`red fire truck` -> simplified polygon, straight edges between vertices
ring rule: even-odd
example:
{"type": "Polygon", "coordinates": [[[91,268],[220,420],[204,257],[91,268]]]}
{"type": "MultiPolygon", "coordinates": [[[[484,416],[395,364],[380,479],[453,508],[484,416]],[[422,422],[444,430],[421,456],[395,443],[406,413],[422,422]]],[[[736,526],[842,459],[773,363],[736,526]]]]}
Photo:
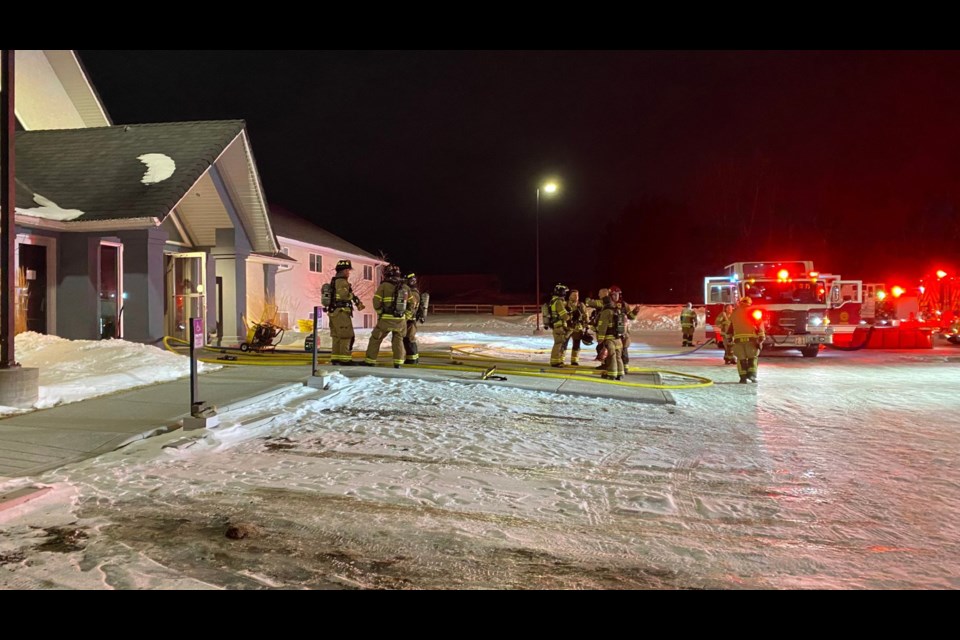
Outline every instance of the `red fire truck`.
{"type": "Polygon", "coordinates": [[[750,296],[754,307],[760,310],[767,337],[763,348],[790,349],[799,350],[804,357],[816,357],[821,345],[850,340],[854,331],[861,323],[861,310],[863,302],[863,285],[862,281],[842,280],[840,276],[816,271],[812,261],[768,261],[764,262],[736,262],[725,267],[725,275],[705,278],[706,328],[707,338],[714,337],[721,346],[723,338],[714,322],[726,303],[735,305],[742,296],[750,296]]]}

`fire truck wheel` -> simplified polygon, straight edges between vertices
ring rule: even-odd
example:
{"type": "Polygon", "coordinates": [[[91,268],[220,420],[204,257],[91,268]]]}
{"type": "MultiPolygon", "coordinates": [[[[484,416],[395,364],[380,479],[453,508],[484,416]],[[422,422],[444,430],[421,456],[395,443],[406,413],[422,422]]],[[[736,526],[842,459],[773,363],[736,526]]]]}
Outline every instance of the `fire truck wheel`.
{"type": "Polygon", "coordinates": [[[240,344],[240,349],[242,352],[246,352],[250,350],[250,344],[245,342],[240,344]]]}
{"type": "Polygon", "coordinates": [[[817,356],[819,352],[819,345],[814,345],[800,349],[803,357],[808,358],[812,358],[817,356]]]}

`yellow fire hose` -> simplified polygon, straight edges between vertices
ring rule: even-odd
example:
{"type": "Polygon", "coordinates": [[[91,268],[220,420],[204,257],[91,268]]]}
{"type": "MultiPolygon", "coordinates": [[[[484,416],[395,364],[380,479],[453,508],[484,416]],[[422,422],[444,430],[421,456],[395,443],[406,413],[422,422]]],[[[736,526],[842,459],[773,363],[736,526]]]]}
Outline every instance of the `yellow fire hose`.
{"type": "MultiPolygon", "coordinates": [[[[659,389],[664,390],[701,388],[713,385],[713,381],[708,378],[692,374],[653,368],[633,368],[630,372],[657,373],[695,381],[684,384],[658,384],[611,380],[599,376],[603,373],[592,367],[566,367],[556,372],[543,371],[543,363],[472,355],[465,349],[474,345],[454,345],[449,352],[421,352],[422,357],[450,359],[452,364],[429,364],[421,363],[415,366],[420,369],[482,373],[487,367],[465,365],[460,362],[475,362],[485,364],[500,363],[510,365],[509,368],[496,368],[499,374],[579,381],[627,387],[659,389]]],[[[232,356],[230,360],[205,357],[197,358],[201,362],[224,365],[261,366],[303,366],[312,364],[312,355],[308,353],[298,354],[278,354],[267,352],[247,352],[232,356]]],[[[168,336],[162,341],[167,350],[180,355],[187,355],[183,349],[190,343],[181,339],[168,336]]],[[[318,358],[318,364],[332,366],[328,358],[318,358]]],[[[204,347],[205,351],[216,351],[217,347],[204,347]]],[[[364,352],[354,352],[353,356],[364,356],[364,352]]]]}

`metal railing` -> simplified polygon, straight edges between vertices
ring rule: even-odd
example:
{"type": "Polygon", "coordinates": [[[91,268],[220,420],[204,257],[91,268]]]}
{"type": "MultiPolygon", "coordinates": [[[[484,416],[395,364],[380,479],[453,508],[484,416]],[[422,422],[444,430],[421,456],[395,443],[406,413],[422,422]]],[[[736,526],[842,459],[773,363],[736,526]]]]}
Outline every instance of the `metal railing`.
{"type": "Polygon", "coordinates": [[[507,309],[507,315],[517,315],[532,314],[536,313],[539,307],[536,305],[504,305],[482,304],[430,304],[430,313],[450,313],[457,314],[462,313],[485,314],[495,314],[494,307],[502,307],[507,309]]]}

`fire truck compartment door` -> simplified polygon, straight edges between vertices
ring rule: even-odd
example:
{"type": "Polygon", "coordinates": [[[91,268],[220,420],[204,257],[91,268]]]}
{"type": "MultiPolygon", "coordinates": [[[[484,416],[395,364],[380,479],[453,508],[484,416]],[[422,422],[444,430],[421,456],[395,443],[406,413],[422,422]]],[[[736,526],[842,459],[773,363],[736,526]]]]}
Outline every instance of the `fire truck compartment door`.
{"type": "Polygon", "coordinates": [[[729,277],[709,277],[705,279],[705,304],[736,304],[736,297],[737,284],[730,281],[729,277]]]}
{"type": "Polygon", "coordinates": [[[852,303],[862,303],[863,299],[863,286],[861,281],[849,281],[839,280],[833,282],[831,286],[830,297],[831,306],[837,307],[849,302],[852,303]]]}

